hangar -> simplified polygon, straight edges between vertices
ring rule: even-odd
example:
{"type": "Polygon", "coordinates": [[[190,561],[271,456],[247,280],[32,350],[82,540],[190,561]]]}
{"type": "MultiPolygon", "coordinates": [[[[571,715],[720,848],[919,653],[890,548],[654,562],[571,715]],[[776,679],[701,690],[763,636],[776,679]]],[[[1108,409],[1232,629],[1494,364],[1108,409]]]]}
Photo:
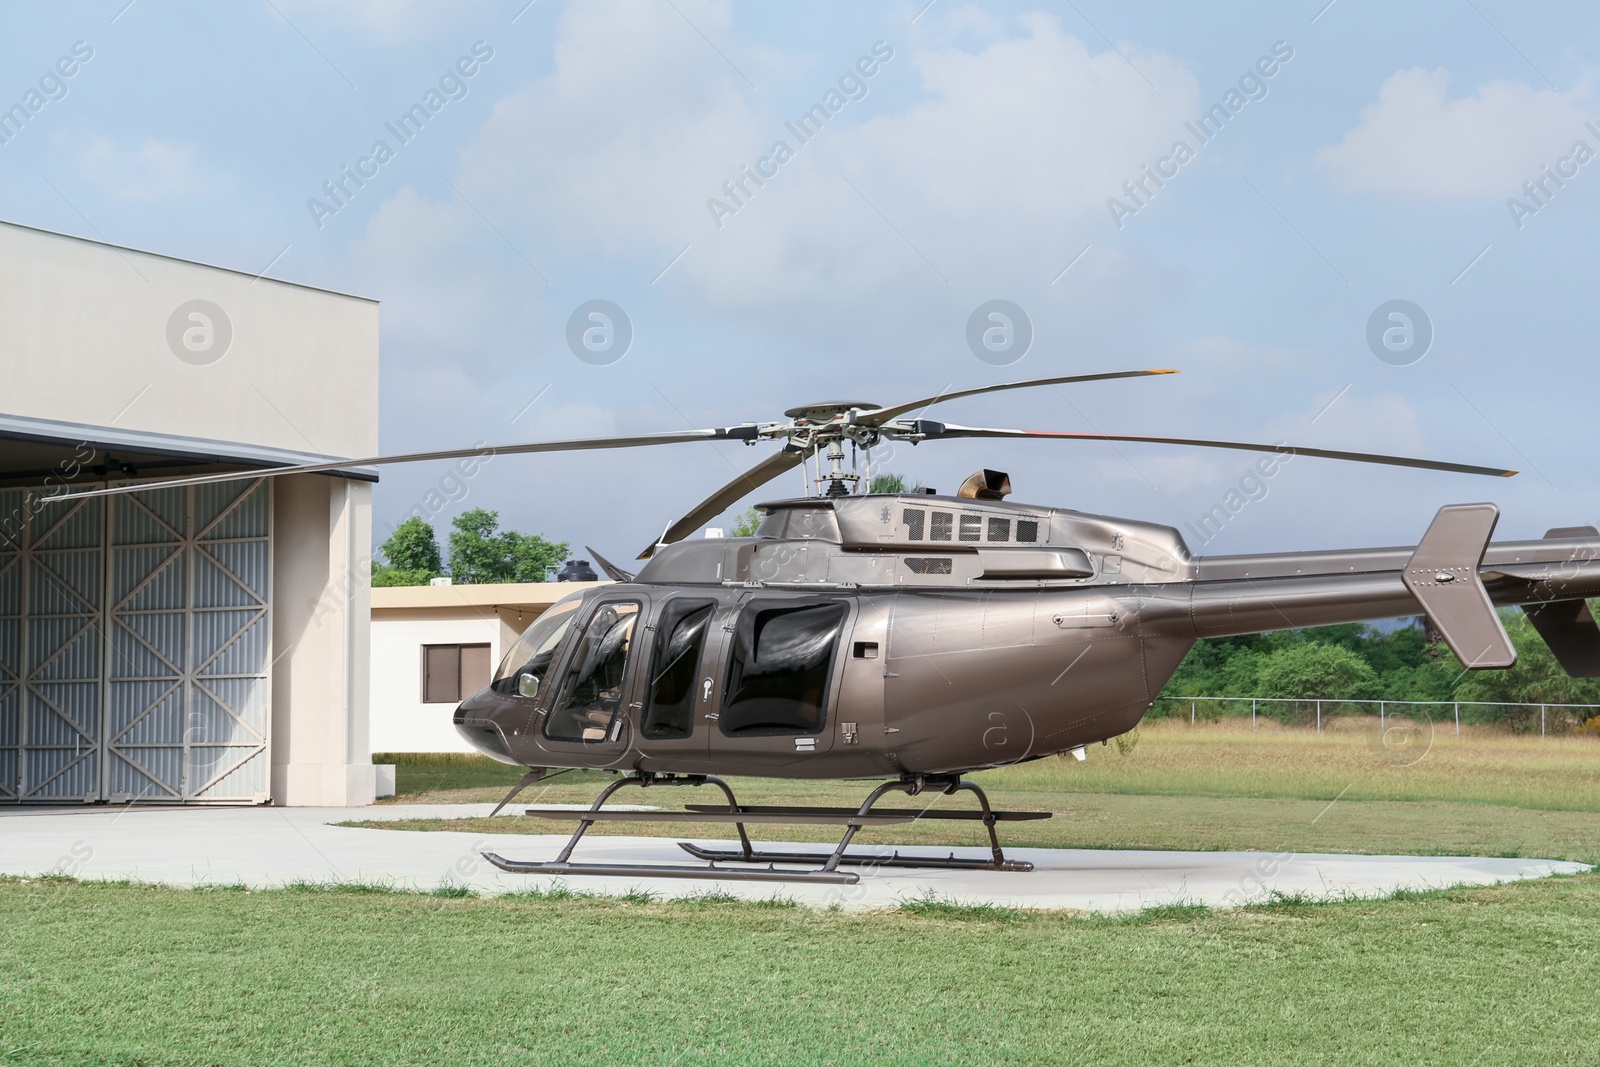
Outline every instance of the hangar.
{"type": "Polygon", "coordinates": [[[0,804],[87,802],[365,804],[375,796],[367,733],[371,469],[141,492],[79,501],[52,499],[66,488],[369,455],[377,453],[378,304],[372,300],[0,222],[0,748],[0,804]]]}

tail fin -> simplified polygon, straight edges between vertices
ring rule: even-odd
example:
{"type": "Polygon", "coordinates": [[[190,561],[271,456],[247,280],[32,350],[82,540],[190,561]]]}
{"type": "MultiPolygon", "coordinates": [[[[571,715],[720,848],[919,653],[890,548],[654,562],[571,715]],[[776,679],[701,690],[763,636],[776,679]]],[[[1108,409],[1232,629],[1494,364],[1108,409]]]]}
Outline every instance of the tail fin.
{"type": "Polygon", "coordinates": [[[630,582],[634,580],[635,575],[612,563],[591,547],[586,547],[588,552],[612,580],[619,582],[630,582]]]}
{"type": "Polygon", "coordinates": [[[1513,666],[1518,658],[1478,572],[1498,518],[1498,509],[1494,504],[1449,505],[1440,509],[1403,571],[1405,584],[1458,658],[1468,669],[1503,669],[1513,666]]]}

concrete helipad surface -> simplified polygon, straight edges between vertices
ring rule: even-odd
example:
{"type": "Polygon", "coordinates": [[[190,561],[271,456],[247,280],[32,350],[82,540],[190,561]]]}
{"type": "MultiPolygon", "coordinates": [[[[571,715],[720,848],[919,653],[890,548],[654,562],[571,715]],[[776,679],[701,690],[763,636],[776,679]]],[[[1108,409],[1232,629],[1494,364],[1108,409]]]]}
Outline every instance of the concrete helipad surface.
{"type": "MultiPolygon", "coordinates": [[[[1201,852],[1011,849],[1007,856],[1035,863],[1033,873],[882,868],[864,871],[856,886],[740,882],[733,867],[728,878],[709,881],[641,877],[553,877],[504,874],[479,858],[482,849],[520,860],[552,859],[567,836],[417,832],[339,827],[338,821],[486,816],[491,804],[391,806],[350,809],[243,808],[221,809],[75,808],[6,810],[0,814],[0,874],[23,875],[54,873],[92,880],[128,879],[184,887],[212,884],[270,887],[295,882],[377,882],[424,890],[459,884],[487,894],[564,882],[575,889],[618,895],[640,888],[666,898],[721,891],[752,899],[784,896],[806,904],[855,908],[890,907],[905,899],[934,894],[944,899],[1019,907],[1123,911],[1174,903],[1234,906],[1264,900],[1275,891],[1321,899],[1386,895],[1397,890],[1497,883],[1587,870],[1583,864],[1533,859],[1201,852]]],[[[693,862],[669,839],[592,835],[579,844],[574,861],[682,864],[693,862]]],[[[983,849],[955,849],[957,855],[983,857],[983,849]]]]}

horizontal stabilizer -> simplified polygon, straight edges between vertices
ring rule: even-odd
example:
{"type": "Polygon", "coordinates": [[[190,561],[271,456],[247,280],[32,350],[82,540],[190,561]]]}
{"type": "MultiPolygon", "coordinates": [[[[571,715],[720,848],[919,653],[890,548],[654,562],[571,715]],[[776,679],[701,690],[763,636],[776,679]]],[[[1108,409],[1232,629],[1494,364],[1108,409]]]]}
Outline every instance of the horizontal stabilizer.
{"type": "Polygon", "coordinates": [[[1404,573],[1404,583],[1457,657],[1469,669],[1503,669],[1515,665],[1516,654],[1478,572],[1498,518],[1498,509],[1494,504],[1449,505],[1440,509],[1408,563],[1404,573]]]}
{"type": "Polygon", "coordinates": [[[1524,606],[1524,611],[1565,672],[1572,677],[1600,677],[1600,629],[1584,599],[1571,599],[1524,606]]]}

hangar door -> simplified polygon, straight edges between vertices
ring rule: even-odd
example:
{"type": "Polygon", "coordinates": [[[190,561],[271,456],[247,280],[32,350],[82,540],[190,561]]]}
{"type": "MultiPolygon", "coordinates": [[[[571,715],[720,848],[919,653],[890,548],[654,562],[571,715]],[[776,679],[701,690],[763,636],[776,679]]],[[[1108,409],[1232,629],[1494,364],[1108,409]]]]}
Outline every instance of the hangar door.
{"type": "Polygon", "coordinates": [[[32,490],[0,490],[0,802],[142,801],[146,802],[265,801],[269,791],[271,489],[259,481],[157,490],[78,501],[46,503],[32,490]]]}

